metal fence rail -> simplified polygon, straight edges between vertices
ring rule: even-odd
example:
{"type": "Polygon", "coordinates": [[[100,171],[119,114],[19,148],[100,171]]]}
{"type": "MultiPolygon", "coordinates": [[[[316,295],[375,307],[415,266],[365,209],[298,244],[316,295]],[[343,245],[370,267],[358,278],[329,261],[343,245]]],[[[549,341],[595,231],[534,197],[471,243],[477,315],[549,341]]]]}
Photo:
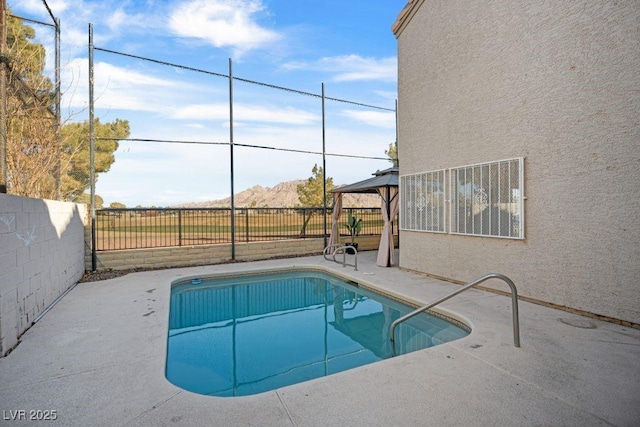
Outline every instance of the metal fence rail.
{"type": "MultiPolygon", "coordinates": [[[[120,209],[110,208],[96,210],[96,250],[100,251],[111,250],[200,245],[231,243],[231,208],[150,208],[120,209]]],[[[320,238],[324,236],[323,208],[236,208],[235,229],[235,242],[245,242],[310,238],[320,238]]],[[[356,217],[364,219],[361,235],[378,235],[382,232],[383,224],[379,208],[344,208],[342,214],[345,219],[350,211],[356,217]]],[[[327,222],[331,224],[331,210],[327,210],[327,222]]]]}

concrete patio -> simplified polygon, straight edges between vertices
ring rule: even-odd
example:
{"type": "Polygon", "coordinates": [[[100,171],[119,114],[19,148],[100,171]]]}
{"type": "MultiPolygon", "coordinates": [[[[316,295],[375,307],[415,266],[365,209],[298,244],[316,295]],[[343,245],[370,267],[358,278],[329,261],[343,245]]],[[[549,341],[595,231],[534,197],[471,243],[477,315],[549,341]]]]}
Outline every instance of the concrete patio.
{"type": "Polygon", "coordinates": [[[170,283],[177,278],[228,272],[295,266],[321,267],[424,304],[457,289],[457,285],[393,268],[375,267],[375,251],[359,254],[359,271],[342,267],[317,256],[311,257],[142,272],[104,281],[79,284],[22,337],[19,346],[0,362],[0,425],[74,425],[81,426],[148,425],[223,426],[233,425],[296,426],[379,426],[469,425],[480,426],[559,425],[640,425],[640,330],[601,321],[520,301],[521,349],[513,346],[510,298],[474,288],[442,304],[442,308],[471,325],[472,333],[463,339],[319,379],[252,396],[232,398],[207,397],[187,392],[169,383],[164,376],[170,283]],[[29,410],[56,411],[56,421],[29,421],[29,410]],[[11,420],[23,411],[27,420],[11,420]]]}

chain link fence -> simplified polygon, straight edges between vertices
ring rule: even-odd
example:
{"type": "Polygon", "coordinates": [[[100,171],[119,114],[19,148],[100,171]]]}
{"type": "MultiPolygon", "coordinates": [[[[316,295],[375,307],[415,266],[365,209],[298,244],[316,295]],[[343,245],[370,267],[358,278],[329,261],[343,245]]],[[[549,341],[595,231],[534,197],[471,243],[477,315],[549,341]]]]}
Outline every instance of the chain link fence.
{"type": "MultiPolygon", "coordinates": [[[[395,117],[395,108],[388,108],[324,95],[324,91],[307,91],[235,76],[230,61],[227,73],[200,69],[165,61],[93,46],[90,50],[95,98],[89,104],[97,111],[116,111],[123,104],[139,106],[135,116],[148,124],[132,128],[130,137],[95,135],[96,156],[100,153],[100,145],[109,142],[117,142],[117,159],[107,174],[101,174],[98,168],[95,192],[107,201],[102,207],[177,207],[179,198],[191,202],[212,201],[256,185],[275,185],[283,181],[294,181],[308,175],[316,163],[330,176],[350,168],[370,172],[389,166],[389,157],[383,157],[385,148],[395,140],[395,127],[381,137],[379,129],[371,128],[363,135],[344,124],[346,113],[354,115],[372,112],[395,117]],[[145,84],[124,90],[126,83],[104,75],[107,68],[134,79],[144,80],[145,84]],[[136,201],[131,198],[131,180],[144,197],[136,201]],[[176,73],[167,78],[167,69],[176,73]]],[[[294,207],[298,202],[294,200],[281,207],[294,207]]],[[[247,207],[241,203],[236,203],[236,207],[247,207]]]]}
{"type": "Polygon", "coordinates": [[[2,30],[0,64],[0,192],[37,198],[54,199],[65,199],[63,192],[65,176],[68,172],[69,155],[65,151],[65,143],[61,137],[60,114],[60,59],[59,50],[60,30],[59,21],[50,13],[51,22],[43,22],[12,15],[1,3],[0,17],[2,30]],[[54,48],[54,66],[47,66],[47,52],[43,45],[32,41],[37,38],[46,39],[54,48]]]}
{"type": "MultiPolygon", "coordinates": [[[[60,116],[61,93],[59,56],[60,22],[51,14],[51,24],[3,13],[2,97],[1,188],[7,193],[29,197],[89,203],[91,208],[92,251],[102,250],[232,241],[318,236],[327,236],[328,206],[300,206],[297,198],[275,206],[256,198],[234,201],[236,190],[278,184],[273,179],[295,182],[320,163],[323,173],[351,169],[370,172],[389,166],[389,159],[381,154],[395,138],[395,109],[325,95],[324,83],[321,91],[305,90],[235,76],[230,59],[227,72],[217,72],[93,46],[93,26],[89,25],[89,59],[76,71],[78,90],[88,88],[88,120],[78,120],[79,112],[63,120],[60,116]],[[350,117],[370,117],[371,112],[385,119],[393,118],[393,128],[381,133],[380,129],[352,130],[347,123],[350,117]],[[47,46],[55,46],[55,67],[47,66],[45,46],[35,42],[36,29],[47,46]],[[273,210],[273,208],[320,209],[309,224],[300,212],[273,210]],[[226,209],[214,210],[205,203],[230,195],[226,209]],[[286,221],[276,226],[273,221],[286,221]]],[[[68,106],[85,110],[87,104],[68,106]]]]}
{"type": "MultiPolygon", "coordinates": [[[[298,180],[309,173],[314,164],[322,163],[323,170],[342,171],[349,167],[372,171],[388,159],[370,152],[371,141],[380,133],[375,130],[363,135],[349,134],[324,124],[344,121],[343,109],[355,114],[371,111],[393,115],[396,108],[388,108],[325,95],[319,91],[301,90],[231,75],[231,69],[225,74],[97,47],[91,50],[100,53],[95,102],[92,98],[88,109],[97,108],[96,118],[78,120],[88,106],[69,105],[70,116],[63,120],[60,113],[61,93],[59,56],[60,22],[52,15],[49,23],[16,16],[4,10],[1,65],[2,72],[0,134],[0,186],[4,192],[31,197],[90,203],[90,189],[101,180],[96,192],[95,207],[151,207],[177,205],[176,200],[195,202],[220,198],[236,188],[247,188],[258,183],[278,184],[269,180],[276,172],[286,180],[298,180]],[[108,69],[125,70],[147,79],[127,94],[117,89],[120,82],[108,75],[108,69]],[[183,98],[168,100],[159,96],[163,84],[185,88],[183,98]],[[172,174],[172,187],[154,185],[153,173],[172,174]],[[147,123],[131,129],[127,115],[134,110],[147,123]],[[206,105],[195,105],[189,94],[211,94],[206,105]],[[161,68],[177,71],[178,76],[170,81],[161,77],[161,68]],[[55,50],[55,66],[51,66],[44,45],[55,50]],[[203,183],[229,181],[223,191],[203,183]],[[134,188],[147,197],[129,197],[134,188]],[[257,163],[261,163],[262,177],[256,177],[257,163]],[[113,105],[117,98],[125,107],[113,105]],[[235,94],[228,88],[235,85],[235,94]]],[[[76,74],[78,90],[85,88],[86,70],[65,71],[65,75],[76,74]]],[[[386,141],[393,141],[395,135],[391,130],[386,141]]],[[[376,151],[382,154],[387,145],[380,145],[376,151]]]]}

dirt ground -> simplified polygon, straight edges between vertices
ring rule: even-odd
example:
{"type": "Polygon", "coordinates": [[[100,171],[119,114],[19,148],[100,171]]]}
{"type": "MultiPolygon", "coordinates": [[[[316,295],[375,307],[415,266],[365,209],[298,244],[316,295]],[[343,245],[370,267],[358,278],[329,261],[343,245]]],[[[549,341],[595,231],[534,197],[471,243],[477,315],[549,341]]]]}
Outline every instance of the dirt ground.
{"type": "MultiPolygon", "coordinates": [[[[79,281],[79,283],[99,281],[120,277],[133,272],[149,271],[154,270],[176,268],[174,267],[166,267],[164,268],[137,268],[118,270],[109,269],[92,272],[87,271],[79,281]]],[[[264,260],[275,259],[288,258],[303,257],[311,254],[301,254],[297,255],[276,256],[268,258],[264,260]]],[[[226,263],[242,263],[247,261],[241,260],[237,260],[233,261],[226,261],[226,263]]]]}
{"type": "Polygon", "coordinates": [[[79,283],[87,282],[91,282],[110,279],[118,277],[123,276],[132,272],[144,271],[150,269],[138,268],[133,269],[119,270],[106,270],[94,272],[86,272],[80,280],[79,283]]]}

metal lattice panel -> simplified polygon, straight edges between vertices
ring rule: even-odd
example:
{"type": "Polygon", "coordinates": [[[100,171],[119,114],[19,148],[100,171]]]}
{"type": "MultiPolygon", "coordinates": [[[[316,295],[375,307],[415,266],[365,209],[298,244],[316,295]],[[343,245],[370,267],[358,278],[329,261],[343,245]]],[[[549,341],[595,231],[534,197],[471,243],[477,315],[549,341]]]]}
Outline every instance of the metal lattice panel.
{"type": "Polygon", "coordinates": [[[400,213],[400,225],[402,230],[435,232],[520,239],[524,239],[524,173],[524,158],[511,159],[401,176],[400,181],[401,202],[400,213]],[[447,230],[447,216],[449,225],[447,230]],[[447,174],[449,178],[446,183],[447,174]]]}
{"type": "Polygon", "coordinates": [[[450,233],[524,239],[522,215],[523,211],[523,158],[517,158],[450,169],[450,183],[451,205],[450,218],[450,233]]]}
{"type": "Polygon", "coordinates": [[[401,193],[401,215],[400,220],[401,228],[405,230],[439,232],[446,232],[445,197],[445,170],[440,170],[418,174],[402,176],[400,181],[401,193]]]}

